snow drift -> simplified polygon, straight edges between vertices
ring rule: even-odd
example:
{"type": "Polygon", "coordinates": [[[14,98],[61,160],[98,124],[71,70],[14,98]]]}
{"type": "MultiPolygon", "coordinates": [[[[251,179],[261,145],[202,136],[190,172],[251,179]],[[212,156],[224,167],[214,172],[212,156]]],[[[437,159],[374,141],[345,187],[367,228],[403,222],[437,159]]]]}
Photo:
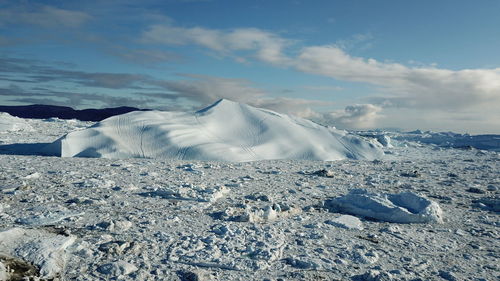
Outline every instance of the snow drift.
{"type": "Polygon", "coordinates": [[[384,153],[375,145],[365,141],[361,138],[332,128],[328,128],[307,120],[253,107],[223,99],[206,108],[194,113],[164,112],[158,111],[134,112],[109,118],[87,129],[70,133],[53,143],[50,148],[58,150],[62,157],[141,158],[155,158],[232,161],[236,162],[273,159],[336,160],[348,158],[361,159],[375,159],[384,153]]]}
{"type": "Polygon", "coordinates": [[[324,205],[332,211],[346,213],[371,218],[382,221],[398,223],[442,223],[442,211],[438,204],[435,202],[410,192],[406,192],[397,194],[390,194],[370,193],[363,189],[354,189],[348,194],[344,196],[326,201],[324,205]]]}

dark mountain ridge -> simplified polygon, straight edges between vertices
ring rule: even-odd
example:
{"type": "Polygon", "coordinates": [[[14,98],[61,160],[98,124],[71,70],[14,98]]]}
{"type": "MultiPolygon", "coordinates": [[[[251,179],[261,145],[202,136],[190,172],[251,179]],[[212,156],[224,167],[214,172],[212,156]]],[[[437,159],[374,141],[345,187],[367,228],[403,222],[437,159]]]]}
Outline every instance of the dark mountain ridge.
{"type": "Polygon", "coordinates": [[[0,112],[5,112],[13,116],[24,118],[45,119],[49,118],[72,119],[77,119],[83,121],[95,121],[93,122],[101,121],[112,116],[123,114],[134,111],[147,111],[147,109],[142,109],[131,107],[121,107],[97,109],[89,109],[77,110],[70,107],[62,106],[47,105],[35,104],[36,105],[16,106],[0,106],[0,112]]]}

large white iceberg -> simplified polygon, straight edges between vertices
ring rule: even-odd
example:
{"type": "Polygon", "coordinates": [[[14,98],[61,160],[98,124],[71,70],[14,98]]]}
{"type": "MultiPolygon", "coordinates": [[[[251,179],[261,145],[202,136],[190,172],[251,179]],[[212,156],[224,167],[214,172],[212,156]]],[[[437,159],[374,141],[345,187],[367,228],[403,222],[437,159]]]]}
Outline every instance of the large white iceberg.
{"type": "Polygon", "coordinates": [[[398,223],[442,223],[442,211],[439,205],[435,202],[411,192],[406,192],[397,194],[377,193],[371,193],[363,189],[353,189],[346,195],[325,201],[325,206],[332,211],[370,218],[383,221],[398,223]]]}
{"type": "Polygon", "coordinates": [[[194,113],[151,111],[143,111],[133,112],[109,118],[87,129],[70,133],[52,144],[51,148],[63,157],[142,158],[158,158],[231,161],[237,162],[273,159],[336,160],[349,158],[360,159],[378,159],[383,153],[380,148],[358,137],[339,130],[322,126],[310,121],[226,100],[220,100],[210,106],[194,113]]]}

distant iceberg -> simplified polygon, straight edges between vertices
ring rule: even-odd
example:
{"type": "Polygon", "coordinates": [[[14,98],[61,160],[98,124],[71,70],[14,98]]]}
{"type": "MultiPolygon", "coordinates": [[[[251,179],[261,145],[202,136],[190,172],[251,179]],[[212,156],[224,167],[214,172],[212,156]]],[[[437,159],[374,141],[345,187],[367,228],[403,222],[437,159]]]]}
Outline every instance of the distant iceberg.
{"type": "Polygon", "coordinates": [[[0,112],[0,132],[5,132],[20,131],[25,130],[29,131],[33,131],[33,129],[24,119],[12,116],[9,114],[4,112],[0,112]]]}

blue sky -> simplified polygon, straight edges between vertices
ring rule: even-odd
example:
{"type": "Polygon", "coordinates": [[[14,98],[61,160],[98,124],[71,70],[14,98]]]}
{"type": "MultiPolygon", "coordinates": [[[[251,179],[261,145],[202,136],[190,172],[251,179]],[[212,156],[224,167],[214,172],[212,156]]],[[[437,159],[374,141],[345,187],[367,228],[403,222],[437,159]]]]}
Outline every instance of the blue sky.
{"type": "Polygon", "coordinates": [[[500,24],[500,2],[491,0],[477,1],[448,0],[438,1],[356,1],[313,0],[309,1],[178,0],[42,1],[0,1],[0,104],[13,105],[38,103],[66,105],[76,108],[130,106],[168,110],[194,110],[221,98],[225,98],[311,119],[321,123],[350,129],[385,128],[448,130],[473,133],[500,133],[500,24]]]}

